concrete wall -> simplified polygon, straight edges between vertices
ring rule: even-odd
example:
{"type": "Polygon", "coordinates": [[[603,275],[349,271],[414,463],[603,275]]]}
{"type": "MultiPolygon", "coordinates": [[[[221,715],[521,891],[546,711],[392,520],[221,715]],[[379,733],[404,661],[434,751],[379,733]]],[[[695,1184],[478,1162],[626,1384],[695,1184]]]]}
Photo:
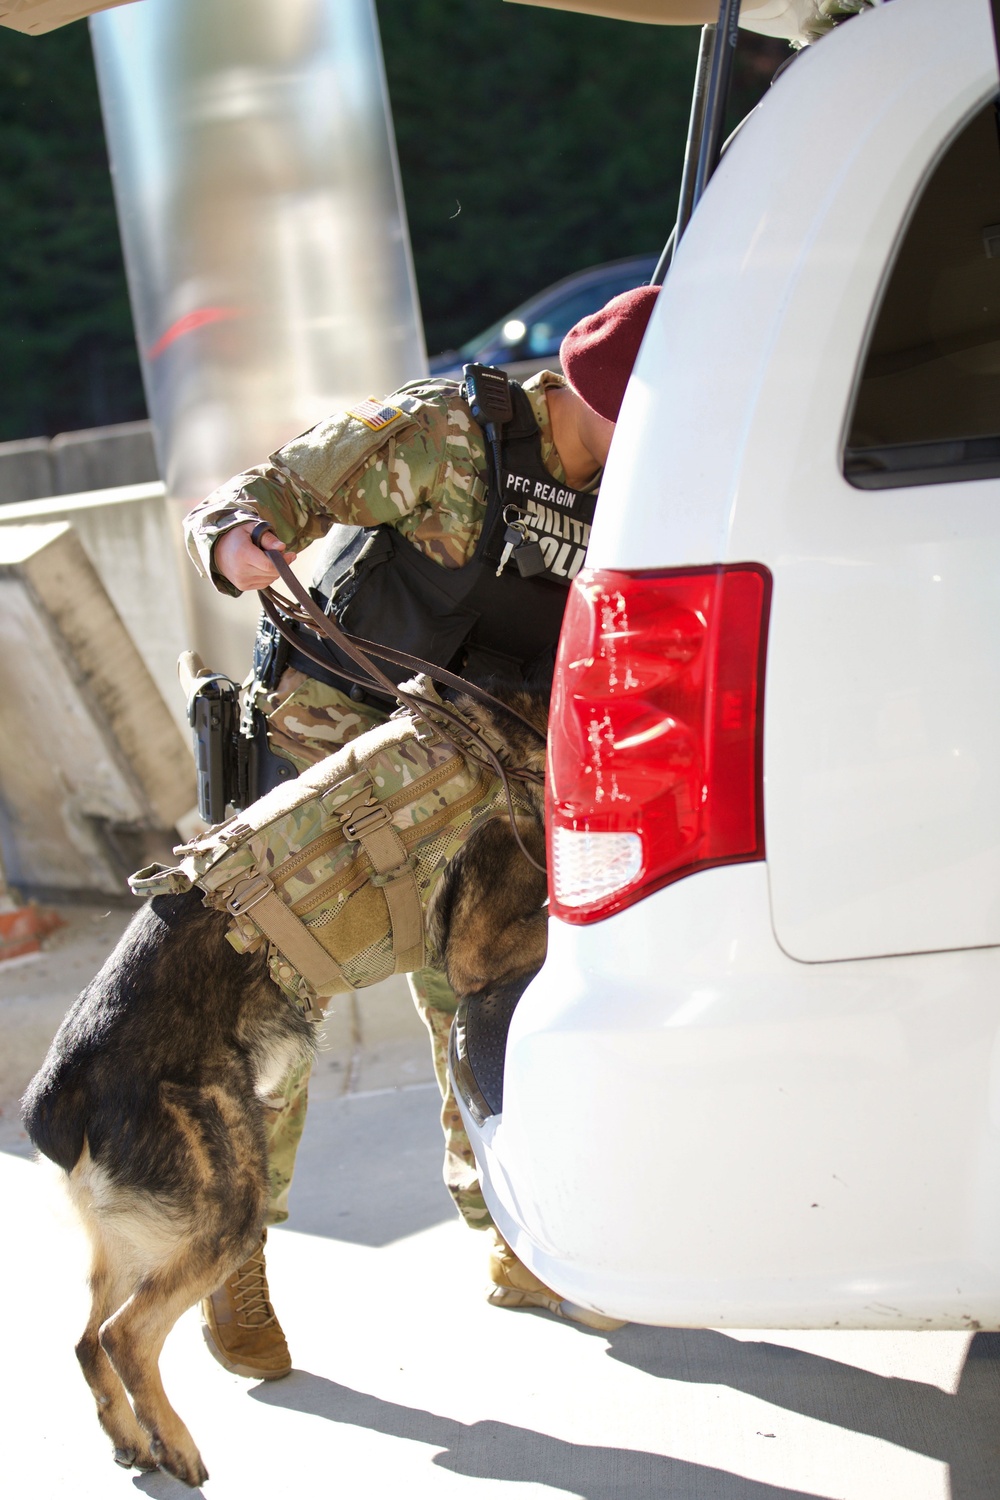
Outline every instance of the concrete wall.
{"type": "Polygon", "coordinates": [[[54,470],[48,438],[32,438],[23,440],[0,443],[0,504],[23,501],[55,493],[54,470]]]}
{"type": "Polygon", "coordinates": [[[176,658],[189,644],[179,572],[180,562],[176,520],[166,501],[163,484],[156,482],[0,505],[0,526],[66,519],[74,526],[88,555],[177,723],[188,733],[184,704],[176,676],[176,658]]]}
{"type": "Polygon", "coordinates": [[[48,494],[75,494],[95,490],[157,481],[161,477],[157,462],[151,423],[143,421],[59,434],[52,439],[50,447],[54,472],[54,487],[48,494]]]}
{"type": "MultiPolygon", "coordinates": [[[[0,526],[61,520],[70,521],[177,722],[187,728],[185,707],[176,676],[176,659],[183,650],[199,649],[207,664],[241,681],[249,669],[260,605],[254,592],[237,598],[217,594],[208,581],[199,577],[183,549],[182,526],[185,505],[166,497],[164,484],[156,481],[0,505],[0,526]],[[201,610],[200,640],[193,623],[193,599],[201,610]]],[[[309,582],[315,569],[317,543],[301,551],[293,567],[303,582],[309,582]]]]}
{"type": "Polygon", "coordinates": [[[0,444],[0,505],[50,497],[152,482],[160,479],[151,426],[147,420],[59,434],[52,438],[32,438],[0,444]]]}
{"type": "Polygon", "coordinates": [[[190,813],[197,795],[189,732],[177,723],[71,523],[50,521],[0,526],[0,700],[6,709],[0,717],[0,841],[7,880],[19,892],[123,892],[129,872],[153,860],[170,859],[177,827],[190,813]]]}

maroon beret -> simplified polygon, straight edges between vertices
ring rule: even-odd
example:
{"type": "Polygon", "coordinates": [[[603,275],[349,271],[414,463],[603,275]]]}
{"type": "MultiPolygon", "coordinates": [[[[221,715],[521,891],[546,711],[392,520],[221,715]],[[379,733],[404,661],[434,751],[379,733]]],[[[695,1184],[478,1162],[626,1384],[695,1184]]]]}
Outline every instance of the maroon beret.
{"type": "Polygon", "coordinates": [[[617,421],[626,386],[660,287],[646,285],[617,295],[602,308],[579,321],[563,338],[560,348],[560,360],[567,381],[588,406],[607,420],[617,421]]]}

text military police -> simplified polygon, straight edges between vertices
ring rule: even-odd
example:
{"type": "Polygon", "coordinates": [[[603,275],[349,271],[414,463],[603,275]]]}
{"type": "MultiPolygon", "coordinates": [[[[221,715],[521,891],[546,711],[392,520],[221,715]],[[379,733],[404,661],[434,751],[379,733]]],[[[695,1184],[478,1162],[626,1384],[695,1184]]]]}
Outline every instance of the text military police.
{"type": "MultiPolygon", "coordinates": [[[[292,559],[297,548],[330,534],[313,593],[347,631],[466,674],[544,683],[551,670],[568,584],[582,564],[599,484],[626,385],[658,288],[642,287],[622,294],[569,330],[559,352],[565,376],[543,371],[523,385],[510,382],[511,416],[499,430],[499,464],[471,410],[475,393],[452,381],[432,378],[409,383],[382,401],[370,399],[324,421],[274,454],[266,463],[235,477],[192,510],[185,522],[189,550],[197,566],[223,592],[233,594],[270,585],[277,571],[249,534],[263,518],[274,530],[262,543],[292,559]]],[[[392,705],[326,672],[263,627],[246,691],[267,733],[260,790],[302,770],[384,719],[392,705]]],[[[447,1039],[456,1003],[443,975],[429,968],[409,977],[414,1000],[429,1030],[443,1103],[446,1184],[467,1224],[490,1231],[490,1301],[504,1307],[539,1307],[592,1324],[597,1316],[564,1302],[522,1266],[495,1230],[478,1187],[473,1156],[446,1074],[447,1039]]],[[[215,1356],[235,1374],[276,1379],[292,1368],[287,1346],[269,1299],[262,1245],[203,1307],[206,1340],[215,1356]]],[[[305,1119],[307,1072],[290,1075],[267,1117],[272,1187],[268,1223],[283,1221],[296,1150],[305,1119]]]]}

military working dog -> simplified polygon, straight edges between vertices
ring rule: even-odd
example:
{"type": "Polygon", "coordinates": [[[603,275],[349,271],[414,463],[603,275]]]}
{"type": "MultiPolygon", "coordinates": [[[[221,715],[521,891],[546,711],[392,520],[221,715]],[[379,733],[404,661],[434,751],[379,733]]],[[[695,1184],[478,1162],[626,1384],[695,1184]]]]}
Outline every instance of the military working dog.
{"type": "MultiPolygon", "coordinates": [[[[113,953],[69,1011],[23,1101],[23,1119],[34,1145],[62,1169],[92,1245],[90,1317],[75,1349],[118,1464],[163,1469],[194,1487],[208,1477],[197,1447],[165,1394],[157,1364],[166,1336],[182,1313],[213,1292],[250,1255],[260,1238],[269,1191],[262,1102],[295,1063],[313,1051],[315,1028],[270,978],[265,947],[240,954],[227,940],[227,913],[205,907],[199,888],[157,897],[138,911],[113,953]]],[[[445,866],[423,905],[429,945],[460,997],[534,972],[543,962],[546,941],[545,874],[525,856],[507,818],[495,816],[479,824],[445,866]]],[[[538,728],[535,735],[516,717],[467,698],[456,704],[469,721],[500,736],[509,765],[543,771],[546,704],[538,695],[516,693],[506,701],[538,728]]],[[[540,863],[544,849],[542,789],[537,782],[523,784],[519,837],[540,863]]]]}

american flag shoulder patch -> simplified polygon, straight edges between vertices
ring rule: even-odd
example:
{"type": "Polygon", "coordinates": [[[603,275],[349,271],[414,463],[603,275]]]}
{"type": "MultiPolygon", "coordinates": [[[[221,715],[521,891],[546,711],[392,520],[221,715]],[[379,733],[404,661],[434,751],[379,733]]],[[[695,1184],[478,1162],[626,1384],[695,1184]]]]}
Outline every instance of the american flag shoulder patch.
{"type": "Polygon", "coordinates": [[[373,432],[378,432],[389,426],[404,414],[400,409],[390,405],[380,404],[374,397],[348,409],[348,415],[357,419],[373,432]]]}

